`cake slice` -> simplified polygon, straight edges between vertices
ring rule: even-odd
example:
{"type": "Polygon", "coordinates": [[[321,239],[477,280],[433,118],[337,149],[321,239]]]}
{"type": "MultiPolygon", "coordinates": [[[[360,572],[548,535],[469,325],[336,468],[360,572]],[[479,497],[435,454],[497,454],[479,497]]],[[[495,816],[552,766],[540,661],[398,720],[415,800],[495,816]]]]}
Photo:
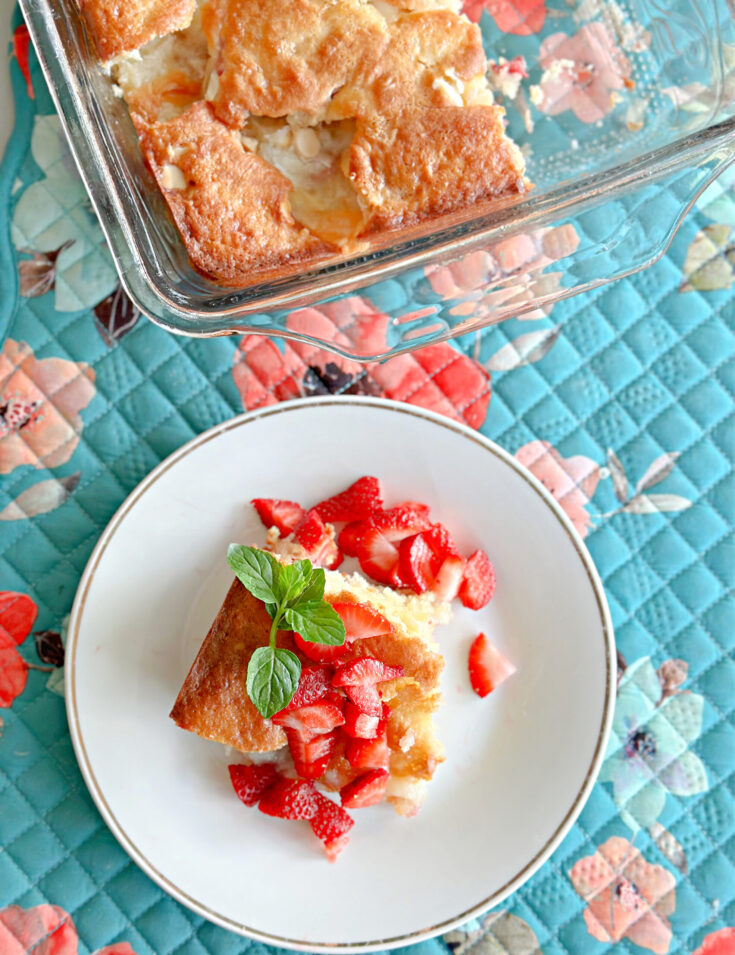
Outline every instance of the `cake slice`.
{"type": "MultiPolygon", "coordinates": [[[[344,647],[328,647],[339,658],[322,669],[339,684],[336,674],[354,659],[376,660],[403,675],[376,684],[384,714],[376,736],[352,737],[348,725],[339,726],[329,734],[329,759],[317,781],[330,790],[340,790],[374,767],[375,752],[382,748],[389,774],[385,796],[399,814],[410,816],[420,808],[426,784],[443,758],[443,749],[434,732],[433,714],[440,702],[439,683],[444,661],[432,637],[434,626],[450,619],[450,608],[427,595],[408,595],[370,584],[358,574],[349,575],[327,570],[324,597],[346,621],[347,639],[344,647]],[[380,622],[377,635],[357,636],[354,620],[362,616],[380,622]]],[[[287,761],[287,744],[294,739],[284,712],[264,720],[249,697],[246,688],[248,663],[255,650],[267,644],[272,621],[264,605],[235,579],[207,635],[173,706],[171,717],[182,728],[247,754],[282,751],[280,755],[287,761]]],[[[321,669],[313,664],[319,657],[319,648],[298,639],[289,631],[277,631],[276,645],[297,654],[302,664],[302,675],[321,669]]],[[[347,713],[353,706],[350,697],[360,698],[353,687],[329,689],[329,697],[347,713]]]]}

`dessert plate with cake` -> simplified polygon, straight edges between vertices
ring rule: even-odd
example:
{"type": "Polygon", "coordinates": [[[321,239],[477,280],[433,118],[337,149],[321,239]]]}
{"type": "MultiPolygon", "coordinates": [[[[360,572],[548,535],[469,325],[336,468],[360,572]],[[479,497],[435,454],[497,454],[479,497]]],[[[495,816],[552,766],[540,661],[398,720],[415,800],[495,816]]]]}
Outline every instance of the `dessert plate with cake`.
{"type": "Polygon", "coordinates": [[[191,441],[156,468],[122,505],[93,551],[74,602],[67,645],[66,696],[72,739],[86,783],[106,822],[131,857],[173,897],[210,921],[265,942],[304,951],[383,950],[433,936],[497,904],[532,874],[557,846],[585,803],[603,757],[615,698],[614,638],[602,587],[590,556],[557,502],[513,457],[469,428],[410,405],[359,396],[289,402],[234,418],[191,441]]]}

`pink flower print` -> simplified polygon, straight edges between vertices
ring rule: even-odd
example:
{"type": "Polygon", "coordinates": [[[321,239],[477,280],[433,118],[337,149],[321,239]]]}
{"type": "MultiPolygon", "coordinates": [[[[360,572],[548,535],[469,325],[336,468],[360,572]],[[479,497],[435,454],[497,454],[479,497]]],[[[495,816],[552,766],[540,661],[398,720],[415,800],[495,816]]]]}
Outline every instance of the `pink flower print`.
{"type": "Polygon", "coordinates": [[[59,358],[37,359],[28,344],[7,339],[0,354],[0,474],[7,474],[17,467],[28,464],[38,468],[55,467],[67,461],[77,446],[83,426],[79,411],[88,405],[95,393],[95,373],[86,363],[78,363],[59,358]]]}
{"type": "MultiPolygon", "coordinates": [[[[579,245],[579,237],[573,225],[566,224],[558,227],[540,229],[507,238],[495,243],[486,250],[476,250],[447,265],[425,267],[425,274],[434,292],[445,301],[456,301],[448,310],[455,317],[467,316],[473,323],[484,318],[491,318],[499,309],[511,306],[518,310],[538,296],[550,294],[559,286],[562,272],[543,272],[552,263],[573,253],[579,245]]],[[[552,304],[527,310],[517,317],[522,320],[539,320],[551,312],[552,304]]]]}
{"type": "Polygon", "coordinates": [[[516,451],[516,459],[532,473],[547,489],[560,504],[581,537],[585,537],[592,524],[585,507],[594,494],[599,480],[599,466],[591,459],[581,455],[564,458],[547,441],[533,441],[516,451]]]}
{"type": "Polygon", "coordinates": [[[58,906],[43,904],[25,910],[15,904],[0,910],[0,951],[5,955],[25,955],[31,951],[34,955],[78,955],[77,934],[70,916],[58,906]]]}
{"type": "Polygon", "coordinates": [[[702,945],[692,955],[735,955],[735,927],[727,927],[710,934],[703,940],[702,945]]]}
{"type": "Polygon", "coordinates": [[[592,855],[580,859],[571,870],[570,877],[575,889],[587,903],[584,916],[588,931],[598,942],[618,942],[624,937],[638,945],[660,955],[668,952],[672,937],[671,927],[667,917],[676,909],[675,879],[672,873],[661,866],[649,863],[629,841],[620,837],[611,837],[592,855]]]}
{"type": "Polygon", "coordinates": [[[545,0],[465,0],[462,10],[471,21],[476,22],[480,21],[483,10],[487,11],[493,19],[498,29],[504,32],[519,35],[528,35],[539,32],[543,27],[546,16],[546,5],[545,0]]]}
{"type": "Polygon", "coordinates": [[[624,88],[632,88],[631,63],[616,45],[608,26],[599,22],[584,24],[576,34],[569,36],[561,32],[550,35],[541,44],[539,62],[544,71],[538,86],[541,95],[533,100],[541,111],[554,116],[566,110],[572,110],[578,119],[586,123],[598,122],[613,109],[618,99],[616,91],[624,88]]]}
{"type": "MultiPolygon", "coordinates": [[[[380,395],[424,407],[477,428],[484,422],[491,393],[490,376],[480,365],[447,343],[431,345],[410,354],[400,355],[379,364],[363,365],[360,361],[339,356],[308,342],[286,342],[280,347],[273,340],[249,334],[242,339],[234,359],[233,378],[245,408],[249,410],[308,394],[346,391],[380,395]]],[[[353,297],[315,308],[297,310],[287,317],[287,328],[306,337],[317,336],[359,356],[379,353],[387,348],[387,336],[390,319],[362,297],[353,297]]]]}

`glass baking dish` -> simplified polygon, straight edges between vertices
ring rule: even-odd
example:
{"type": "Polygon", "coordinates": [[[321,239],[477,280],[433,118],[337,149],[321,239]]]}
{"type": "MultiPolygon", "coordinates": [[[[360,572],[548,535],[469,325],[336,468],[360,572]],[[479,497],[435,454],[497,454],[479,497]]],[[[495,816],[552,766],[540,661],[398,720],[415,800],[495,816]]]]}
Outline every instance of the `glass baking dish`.
{"type": "Polygon", "coordinates": [[[735,158],[735,0],[465,0],[464,12],[481,27],[513,138],[525,150],[533,189],[526,197],[478,212],[477,208],[386,237],[370,253],[240,289],[225,289],[194,272],[163,198],[143,162],[127,108],[100,67],[73,0],[19,0],[34,45],[81,174],[104,231],[124,288],[138,307],[156,323],[178,334],[202,337],[253,332],[317,343],[349,358],[376,359],[476,330],[509,317],[535,317],[559,300],[596,287],[648,266],[665,251],[696,196],[735,158]],[[339,314],[383,315],[380,333],[351,334],[349,317],[339,333],[316,306],[360,291],[339,314]],[[517,57],[523,57],[530,77],[520,78],[517,57]],[[517,66],[503,67],[502,56],[517,66]]]}

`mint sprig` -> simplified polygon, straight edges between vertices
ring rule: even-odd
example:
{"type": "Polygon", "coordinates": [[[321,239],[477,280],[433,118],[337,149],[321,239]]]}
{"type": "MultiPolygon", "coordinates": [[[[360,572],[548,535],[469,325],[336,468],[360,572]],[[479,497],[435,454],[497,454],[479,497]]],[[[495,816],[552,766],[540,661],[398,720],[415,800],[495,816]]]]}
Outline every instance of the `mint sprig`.
{"type": "Polygon", "coordinates": [[[345,629],[341,619],[329,603],[323,600],[325,574],[323,569],[313,567],[309,560],[301,560],[289,565],[283,565],[270,554],[253,547],[230,544],[226,559],[238,579],[255,597],[263,602],[272,620],[268,646],[257,648],[248,664],[246,689],[258,712],[268,719],[288,705],[298,686],[302,666],[297,656],[290,651],[276,646],[276,638],[281,622],[309,642],[332,645],[343,645],[345,638],[345,629]]]}

